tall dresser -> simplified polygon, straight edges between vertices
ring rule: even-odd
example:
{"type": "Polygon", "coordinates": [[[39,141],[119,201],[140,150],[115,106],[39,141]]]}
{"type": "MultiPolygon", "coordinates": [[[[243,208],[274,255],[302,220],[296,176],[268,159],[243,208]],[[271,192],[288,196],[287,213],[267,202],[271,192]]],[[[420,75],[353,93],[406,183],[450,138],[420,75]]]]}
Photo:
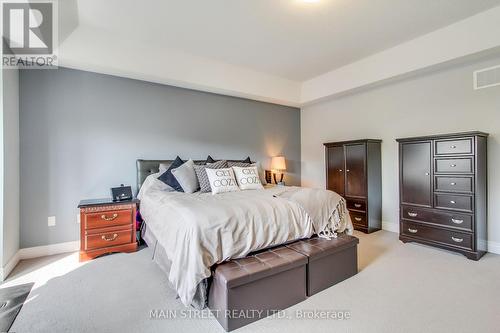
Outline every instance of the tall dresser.
{"type": "Polygon", "coordinates": [[[326,188],[335,192],[343,196],[346,200],[353,224],[355,229],[368,233],[381,229],[382,205],[381,176],[381,140],[364,139],[362,140],[348,141],[325,143],[326,179],[326,188]]]}
{"type": "Polygon", "coordinates": [[[399,139],[400,187],[400,240],[404,242],[417,242],[461,253],[471,259],[477,260],[486,252],[487,228],[487,134],[480,132],[468,132],[452,134],[399,139]]]}

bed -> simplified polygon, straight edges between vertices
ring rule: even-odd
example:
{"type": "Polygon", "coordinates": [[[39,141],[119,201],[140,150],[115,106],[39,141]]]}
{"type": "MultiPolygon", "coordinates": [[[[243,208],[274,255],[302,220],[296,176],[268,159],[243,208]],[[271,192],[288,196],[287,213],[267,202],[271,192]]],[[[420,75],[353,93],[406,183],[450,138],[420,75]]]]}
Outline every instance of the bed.
{"type": "MultiPolygon", "coordinates": [[[[173,162],[169,160],[137,160],[137,179],[138,197],[141,201],[140,211],[145,223],[142,232],[143,238],[149,247],[153,249],[153,259],[167,275],[169,281],[184,305],[205,308],[210,279],[214,265],[232,259],[245,257],[250,253],[318,235],[325,238],[336,237],[336,233],[352,233],[352,224],[343,198],[334,192],[325,190],[278,186],[264,189],[224,193],[216,195],[209,193],[198,193],[189,194],[172,191],[162,182],[158,180],[160,163],[167,165],[173,162]]],[[[201,164],[206,161],[194,161],[201,164]]]]}

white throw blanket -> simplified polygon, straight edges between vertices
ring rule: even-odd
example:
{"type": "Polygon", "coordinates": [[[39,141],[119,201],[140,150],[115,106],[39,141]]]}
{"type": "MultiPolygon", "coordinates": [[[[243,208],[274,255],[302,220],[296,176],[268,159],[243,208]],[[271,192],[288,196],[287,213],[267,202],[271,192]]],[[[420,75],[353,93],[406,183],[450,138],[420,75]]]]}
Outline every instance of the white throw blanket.
{"type": "Polygon", "coordinates": [[[215,195],[208,193],[199,193],[190,194],[167,191],[164,184],[156,179],[147,179],[138,195],[141,202],[141,213],[148,226],[165,250],[171,265],[168,278],[177,292],[183,304],[188,306],[192,301],[199,283],[211,275],[210,268],[215,264],[231,259],[244,257],[251,252],[311,236],[316,233],[324,233],[330,235],[336,231],[352,231],[352,225],[343,199],[334,192],[293,187],[276,187],[269,189],[232,192],[215,195]]]}

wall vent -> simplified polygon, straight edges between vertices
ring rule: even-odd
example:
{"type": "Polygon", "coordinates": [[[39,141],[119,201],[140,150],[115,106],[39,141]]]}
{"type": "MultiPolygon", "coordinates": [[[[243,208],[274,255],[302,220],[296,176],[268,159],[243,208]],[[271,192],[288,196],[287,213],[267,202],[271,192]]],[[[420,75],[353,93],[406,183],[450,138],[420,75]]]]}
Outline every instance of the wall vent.
{"type": "Polygon", "coordinates": [[[476,71],[473,73],[474,85],[475,90],[487,88],[496,86],[500,86],[500,65],[476,71]]]}

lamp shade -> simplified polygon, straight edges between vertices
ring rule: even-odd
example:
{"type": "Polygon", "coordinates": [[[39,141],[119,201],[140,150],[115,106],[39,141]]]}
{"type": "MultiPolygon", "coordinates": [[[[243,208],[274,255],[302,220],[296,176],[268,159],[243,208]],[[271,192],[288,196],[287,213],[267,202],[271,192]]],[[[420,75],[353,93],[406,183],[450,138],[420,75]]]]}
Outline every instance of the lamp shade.
{"type": "Polygon", "coordinates": [[[286,166],[285,157],[283,156],[274,156],[276,157],[272,157],[271,164],[271,169],[281,171],[286,170],[286,166]]]}

